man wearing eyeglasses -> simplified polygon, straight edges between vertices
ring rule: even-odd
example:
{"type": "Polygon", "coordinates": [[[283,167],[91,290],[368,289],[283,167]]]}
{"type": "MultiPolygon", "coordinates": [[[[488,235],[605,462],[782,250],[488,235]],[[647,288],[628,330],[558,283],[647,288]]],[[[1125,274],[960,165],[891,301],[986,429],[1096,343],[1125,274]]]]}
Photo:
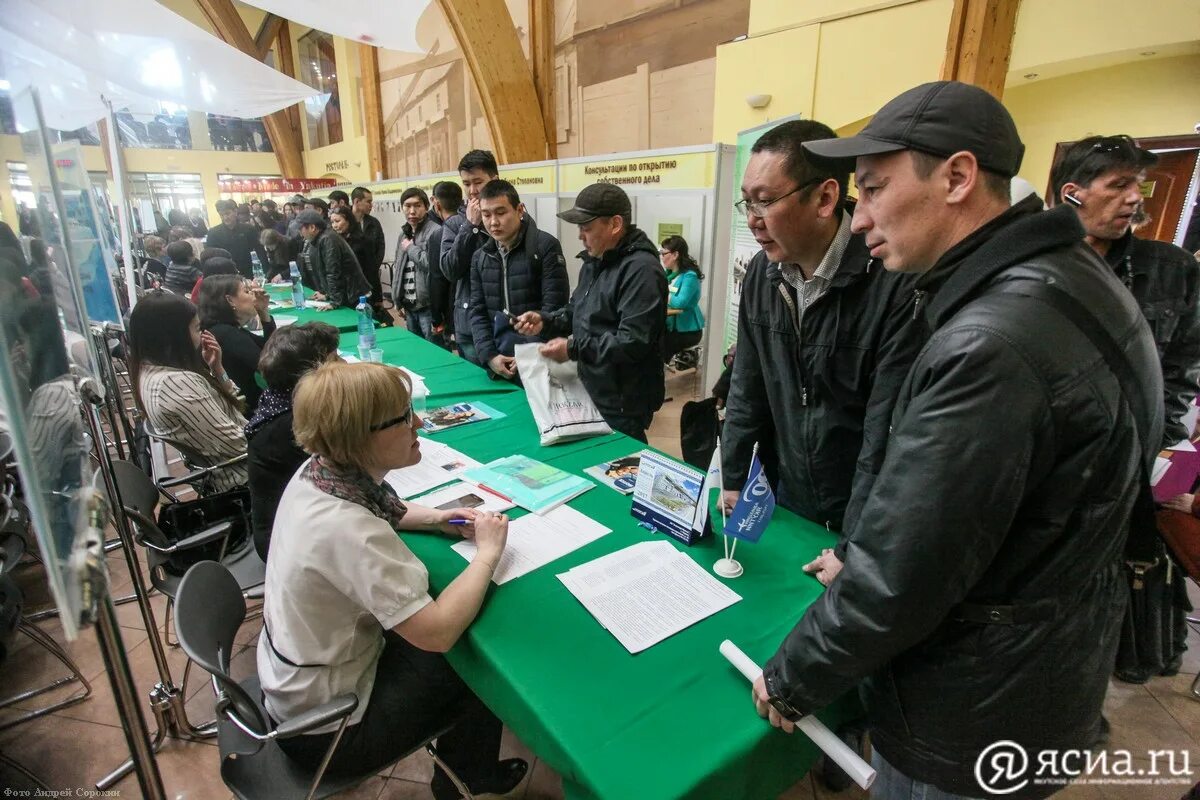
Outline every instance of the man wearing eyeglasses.
{"type": "Polygon", "coordinates": [[[876,775],[872,798],[1047,797],[1086,767],[1067,768],[1056,756],[1091,749],[1100,738],[1102,709],[1127,594],[1120,571],[1126,527],[1162,434],[1162,385],[1152,337],[1134,300],[1082,240],[1084,229],[1066,208],[1043,211],[1040,197],[1010,204],[1010,184],[1025,151],[1009,111],[987,91],[955,80],[918,85],[885,104],[857,136],[804,143],[808,160],[832,168],[854,166],[859,197],[852,224],[888,270],[916,274],[917,312],[931,330],[894,404],[886,456],[848,539],[845,566],[834,582],[808,607],[755,682],[752,700],[760,715],[789,732],[797,720],[857,687],[867,709],[876,775]]]}
{"type": "MultiPolygon", "coordinates": [[[[1128,136],[1090,136],[1069,147],[1051,172],[1052,202],[1073,207],[1086,232],[1085,241],[1102,257],[1135,298],[1153,333],[1163,374],[1164,420],[1163,448],[1192,437],[1192,432],[1182,420],[1200,391],[1200,266],[1189,252],[1170,243],[1139,238],[1133,235],[1131,221],[1143,203],[1141,185],[1158,156],[1137,146],[1128,136]]],[[[1126,555],[1137,612],[1126,615],[1114,676],[1126,682],[1142,684],[1154,676],[1178,674],[1187,637],[1186,612],[1190,609],[1183,570],[1168,568],[1169,555],[1151,517],[1133,520],[1126,555]]],[[[1169,506],[1191,514],[1194,495],[1183,495],[1168,502],[1169,506]]]]}
{"type": "MultiPolygon", "coordinates": [[[[779,504],[836,532],[849,530],[882,460],[892,402],[922,340],[921,329],[914,316],[910,278],[887,272],[870,256],[862,235],[850,232],[854,204],[846,198],[848,171],[816,167],[803,155],[803,142],[835,137],[832,130],[817,121],[788,121],[765,133],[753,146],[737,207],[762,250],[748,266],[740,301],[738,339],[722,439],[725,504],[731,508],[745,482],[755,442],[776,485],[779,504]]],[[[816,555],[805,568],[827,586],[841,567],[840,548],[816,555]]]]}

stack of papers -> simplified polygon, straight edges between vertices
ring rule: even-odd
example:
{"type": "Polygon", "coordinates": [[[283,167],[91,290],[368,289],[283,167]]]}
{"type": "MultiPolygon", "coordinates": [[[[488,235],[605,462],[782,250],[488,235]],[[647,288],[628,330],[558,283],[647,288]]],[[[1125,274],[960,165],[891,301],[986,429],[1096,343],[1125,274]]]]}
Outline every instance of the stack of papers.
{"type": "Polygon", "coordinates": [[[417,464],[389,472],[384,479],[393,487],[401,498],[410,498],[422,494],[460,477],[469,469],[481,466],[479,462],[440,442],[422,437],[420,443],[422,458],[417,464]]]}
{"type": "Polygon", "coordinates": [[[462,478],[537,514],[543,514],[562,505],[595,486],[592,482],[580,477],[521,455],[515,455],[494,460],[486,465],[466,472],[462,478]]]}
{"type": "MultiPolygon", "coordinates": [[[[537,569],[611,532],[611,530],[576,510],[563,506],[542,516],[530,514],[510,522],[506,548],[497,567],[492,580],[499,585],[537,569]]],[[[451,547],[469,561],[473,561],[478,551],[473,541],[464,540],[451,547]]]]}
{"type": "Polygon", "coordinates": [[[597,620],[631,653],[638,653],[743,599],[710,575],[692,559],[665,540],[636,544],[572,569],[556,576],[597,620]]]}

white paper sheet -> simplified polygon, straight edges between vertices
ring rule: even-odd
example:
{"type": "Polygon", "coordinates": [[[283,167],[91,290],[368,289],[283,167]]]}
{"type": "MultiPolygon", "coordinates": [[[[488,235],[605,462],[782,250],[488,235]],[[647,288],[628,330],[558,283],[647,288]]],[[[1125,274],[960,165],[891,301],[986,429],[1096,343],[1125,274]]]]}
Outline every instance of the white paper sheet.
{"type": "MultiPolygon", "coordinates": [[[[539,568],[611,532],[609,528],[567,506],[561,506],[543,515],[528,514],[510,523],[507,544],[492,581],[499,585],[539,568]]],[[[469,561],[473,560],[478,550],[473,542],[464,540],[451,547],[469,561]]]]}
{"type": "Polygon", "coordinates": [[[1177,443],[1168,447],[1168,450],[1183,452],[1196,452],[1196,447],[1190,440],[1184,439],[1177,443]]]}
{"type": "Polygon", "coordinates": [[[514,508],[513,504],[505,501],[496,495],[481,490],[468,482],[459,481],[427,494],[412,499],[414,503],[435,508],[452,503],[448,508],[469,507],[477,510],[500,513],[514,508]]]}
{"type": "Polygon", "coordinates": [[[688,556],[667,542],[645,542],[621,550],[558,575],[560,580],[597,620],[631,653],[640,652],[741,600],[740,596],[714,578],[688,556]]]}
{"type": "Polygon", "coordinates": [[[1187,410],[1181,419],[1181,422],[1187,431],[1190,438],[1196,427],[1198,417],[1200,417],[1200,406],[1197,406],[1195,401],[1189,405],[1187,410]]]}
{"type": "Polygon", "coordinates": [[[460,477],[462,473],[468,469],[480,466],[479,462],[440,442],[424,437],[420,437],[420,447],[422,455],[421,461],[414,465],[389,472],[384,478],[402,498],[412,498],[460,477]]]}
{"type": "Polygon", "coordinates": [[[1150,482],[1152,486],[1156,486],[1161,479],[1167,472],[1171,464],[1171,460],[1160,457],[1156,457],[1154,463],[1150,482]]]}

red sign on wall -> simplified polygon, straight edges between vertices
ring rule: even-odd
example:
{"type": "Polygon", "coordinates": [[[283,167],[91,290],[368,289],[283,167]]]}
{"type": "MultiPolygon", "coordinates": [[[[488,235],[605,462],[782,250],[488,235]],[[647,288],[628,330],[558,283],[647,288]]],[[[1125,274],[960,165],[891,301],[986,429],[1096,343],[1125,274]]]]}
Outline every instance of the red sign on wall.
{"type": "Polygon", "coordinates": [[[219,181],[219,191],[233,193],[245,193],[249,192],[262,193],[305,193],[310,190],[334,187],[337,183],[336,179],[326,178],[263,178],[259,179],[240,179],[219,181]]]}

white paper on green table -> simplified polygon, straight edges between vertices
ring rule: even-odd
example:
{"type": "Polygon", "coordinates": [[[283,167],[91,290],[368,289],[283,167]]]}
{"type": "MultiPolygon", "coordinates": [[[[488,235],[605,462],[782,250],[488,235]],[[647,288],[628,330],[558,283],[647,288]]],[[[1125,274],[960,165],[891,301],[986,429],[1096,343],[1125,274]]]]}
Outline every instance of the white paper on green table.
{"type": "MultiPolygon", "coordinates": [[[[595,520],[570,507],[562,506],[544,515],[529,514],[510,522],[507,543],[492,579],[495,584],[500,585],[533,571],[611,532],[611,530],[595,520]]],[[[478,549],[473,541],[464,540],[451,547],[470,562],[474,559],[478,549]]]]}
{"type": "Polygon", "coordinates": [[[407,499],[429,491],[461,477],[462,473],[469,469],[480,466],[480,462],[440,442],[422,437],[420,443],[422,458],[417,464],[389,472],[384,479],[394,488],[400,497],[407,499]]]}

